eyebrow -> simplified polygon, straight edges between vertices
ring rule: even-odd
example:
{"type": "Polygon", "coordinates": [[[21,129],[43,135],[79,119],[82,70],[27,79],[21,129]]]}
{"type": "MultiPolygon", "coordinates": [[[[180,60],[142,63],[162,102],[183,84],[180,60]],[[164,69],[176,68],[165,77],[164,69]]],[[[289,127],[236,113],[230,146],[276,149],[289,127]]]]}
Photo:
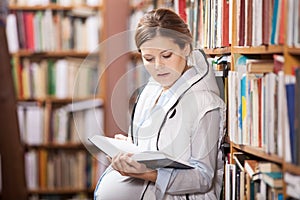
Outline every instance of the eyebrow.
{"type": "MultiPolygon", "coordinates": [[[[168,51],[172,51],[172,49],[166,49],[162,51],[158,54],[162,54],[168,51]]],[[[154,56],[151,54],[144,54],[143,57],[148,56],[154,56]]]]}

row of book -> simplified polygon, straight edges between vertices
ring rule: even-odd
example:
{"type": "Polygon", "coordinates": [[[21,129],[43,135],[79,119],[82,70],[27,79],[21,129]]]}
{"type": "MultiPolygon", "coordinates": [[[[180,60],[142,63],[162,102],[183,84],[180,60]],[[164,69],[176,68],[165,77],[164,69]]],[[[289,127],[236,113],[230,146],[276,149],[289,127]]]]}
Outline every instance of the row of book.
{"type": "Polygon", "coordinates": [[[85,5],[90,6],[97,6],[102,5],[102,0],[9,0],[9,5],[26,6],[44,6],[48,5],[53,4],[61,6],[81,6],[85,5]]]}
{"type": "Polygon", "coordinates": [[[244,56],[238,56],[236,59],[236,71],[230,71],[228,75],[228,94],[229,98],[228,111],[228,130],[232,141],[237,144],[249,145],[261,148],[268,153],[275,154],[286,159],[287,162],[291,162],[296,164],[300,164],[299,154],[299,150],[296,144],[299,142],[298,131],[298,126],[299,112],[294,111],[299,109],[297,103],[299,96],[299,69],[294,70],[296,75],[287,75],[283,73],[282,68],[284,61],[283,57],[279,55],[274,55],[274,60],[254,59],[244,56]]]}
{"type": "Polygon", "coordinates": [[[287,39],[287,44],[290,46],[299,46],[300,42],[299,21],[299,2],[291,0],[276,0],[272,1],[268,0],[237,0],[235,4],[236,8],[233,8],[233,1],[223,0],[207,0],[205,1],[188,1],[185,8],[186,14],[186,19],[193,34],[195,41],[195,46],[203,48],[217,48],[229,46],[232,42],[232,27],[233,15],[236,15],[236,28],[235,26],[236,33],[235,37],[238,46],[249,46],[272,45],[283,45],[285,36],[287,39]],[[288,27],[286,32],[284,31],[286,26],[288,27]],[[289,10],[286,16],[286,10],[289,10]]]}
{"type": "Polygon", "coordinates": [[[25,173],[27,186],[29,190],[46,189],[50,190],[61,189],[66,189],[75,188],[77,189],[94,188],[99,177],[101,171],[103,171],[102,167],[100,162],[87,152],[82,150],[82,151],[71,152],[67,151],[61,151],[31,150],[25,153],[25,173]]]}
{"type": "Polygon", "coordinates": [[[80,51],[93,51],[98,47],[100,40],[99,41],[100,36],[101,22],[100,12],[88,11],[90,12],[83,12],[72,10],[67,12],[63,11],[53,11],[49,9],[42,11],[14,11],[8,15],[6,28],[8,45],[10,53],[14,53],[19,51],[19,49],[28,50],[38,52],[61,51],[71,50],[80,51]]]}
{"type": "Polygon", "coordinates": [[[98,90],[98,63],[89,59],[84,60],[79,58],[51,59],[32,60],[28,58],[22,59],[20,64],[16,58],[12,61],[12,70],[16,94],[19,99],[43,99],[47,97],[64,98],[85,98],[97,94],[98,90]]]}
{"type": "Polygon", "coordinates": [[[285,31],[284,33],[285,21],[285,0],[273,0],[275,1],[265,0],[262,1],[258,0],[237,0],[236,2],[237,18],[237,28],[237,42],[239,46],[258,46],[263,44],[266,45],[270,44],[273,45],[284,44],[284,39],[285,31]]]}
{"type": "Polygon", "coordinates": [[[274,163],[266,161],[254,160],[250,157],[245,154],[241,152],[233,153],[233,157],[234,163],[226,163],[225,168],[225,200],[238,199],[242,200],[247,199],[251,200],[254,199],[276,199],[278,200],[283,199],[283,174],[282,170],[280,166],[274,163]]]}
{"type": "Polygon", "coordinates": [[[294,46],[299,47],[300,45],[300,3],[299,1],[289,0],[281,0],[283,1],[287,1],[288,7],[287,19],[286,21],[287,25],[286,41],[288,46],[294,46]]]}
{"type": "MultiPolygon", "coordinates": [[[[188,24],[194,39],[194,43],[196,47],[209,48],[222,47],[227,46],[231,43],[230,38],[231,31],[230,24],[231,20],[229,18],[229,1],[225,0],[209,0],[205,1],[179,0],[173,1],[159,1],[156,6],[163,7],[167,7],[173,10],[180,15],[183,20],[188,24]]],[[[130,18],[130,30],[134,30],[136,27],[138,21],[143,15],[146,11],[153,9],[153,5],[147,6],[139,6],[136,2],[135,4],[136,10],[132,14],[130,18]]],[[[134,47],[133,38],[130,44],[134,47]]]]}
{"type": "Polygon", "coordinates": [[[54,144],[90,144],[88,138],[97,134],[104,134],[103,111],[101,107],[102,105],[102,101],[98,99],[81,101],[68,104],[55,108],[55,107],[51,110],[46,106],[40,105],[36,102],[18,102],[18,115],[21,139],[26,144],[31,145],[54,144]]]}
{"type": "Polygon", "coordinates": [[[225,166],[225,199],[231,200],[232,199],[237,199],[241,200],[248,199],[262,199],[271,200],[275,199],[278,200],[283,199],[284,191],[283,186],[285,183],[285,190],[286,195],[293,199],[299,199],[300,197],[299,189],[300,177],[299,175],[292,174],[288,172],[283,173],[282,169],[280,165],[275,163],[263,160],[257,160],[241,152],[234,152],[232,156],[233,163],[227,162],[225,166]]]}
{"type": "Polygon", "coordinates": [[[227,0],[208,0],[204,1],[188,1],[186,8],[187,22],[193,35],[195,41],[194,42],[195,46],[199,48],[213,48],[228,47],[231,42],[231,13],[230,6],[231,2],[227,0]]]}

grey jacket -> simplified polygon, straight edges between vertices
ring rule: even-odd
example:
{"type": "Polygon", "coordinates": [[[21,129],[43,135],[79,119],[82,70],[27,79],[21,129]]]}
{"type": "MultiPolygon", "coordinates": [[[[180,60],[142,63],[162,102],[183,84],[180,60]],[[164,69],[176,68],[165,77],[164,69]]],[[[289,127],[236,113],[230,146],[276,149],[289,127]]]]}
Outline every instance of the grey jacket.
{"type": "Polygon", "coordinates": [[[212,68],[208,64],[204,55],[200,51],[194,50],[191,56],[191,64],[193,67],[185,72],[175,83],[172,87],[165,92],[161,94],[162,89],[160,85],[151,78],[141,94],[136,106],[133,124],[133,138],[135,143],[147,150],[160,150],[179,159],[187,161],[195,167],[194,169],[183,170],[177,169],[158,169],[158,175],[156,183],[144,182],[144,189],[141,198],[146,199],[197,199],[218,199],[221,189],[223,174],[223,163],[221,158],[220,143],[224,128],[225,122],[225,107],[224,103],[219,96],[219,91],[212,68]],[[160,94],[161,96],[156,104],[154,103],[160,94]]]}

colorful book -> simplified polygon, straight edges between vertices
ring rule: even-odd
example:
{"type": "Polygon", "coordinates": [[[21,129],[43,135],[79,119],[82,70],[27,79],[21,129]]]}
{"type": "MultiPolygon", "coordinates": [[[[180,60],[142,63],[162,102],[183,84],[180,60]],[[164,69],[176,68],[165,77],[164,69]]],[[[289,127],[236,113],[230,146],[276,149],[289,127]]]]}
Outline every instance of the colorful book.
{"type": "Polygon", "coordinates": [[[282,188],[283,186],[283,176],[282,172],[268,172],[266,173],[262,173],[262,177],[261,175],[263,181],[268,185],[273,188],[282,188]]]}

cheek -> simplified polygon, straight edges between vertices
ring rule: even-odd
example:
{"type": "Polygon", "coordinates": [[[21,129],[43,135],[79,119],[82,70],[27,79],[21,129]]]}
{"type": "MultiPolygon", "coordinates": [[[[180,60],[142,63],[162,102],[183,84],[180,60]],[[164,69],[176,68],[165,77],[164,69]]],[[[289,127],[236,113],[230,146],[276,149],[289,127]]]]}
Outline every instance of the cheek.
{"type": "Polygon", "coordinates": [[[185,69],[186,61],[184,59],[178,58],[173,60],[171,60],[173,61],[169,63],[170,68],[171,68],[175,71],[180,74],[182,74],[183,70],[185,69]]]}
{"type": "Polygon", "coordinates": [[[150,64],[144,64],[145,68],[150,75],[154,75],[153,74],[155,70],[154,65],[150,64]]]}

